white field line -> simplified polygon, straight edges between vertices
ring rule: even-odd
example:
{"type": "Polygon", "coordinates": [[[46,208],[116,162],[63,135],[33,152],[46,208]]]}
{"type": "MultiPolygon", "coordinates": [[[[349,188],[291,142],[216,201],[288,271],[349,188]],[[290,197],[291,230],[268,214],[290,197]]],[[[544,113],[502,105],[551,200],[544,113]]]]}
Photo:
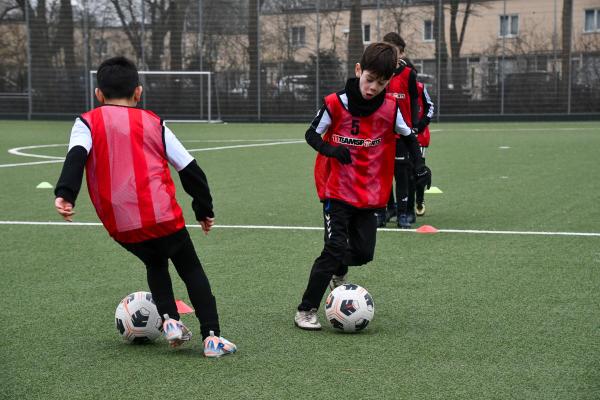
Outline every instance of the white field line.
{"type": "Polygon", "coordinates": [[[182,140],[180,141],[185,143],[194,142],[203,142],[207,143],[214,142],[218,143],[241,142],[274,142],[272,141],[283,142],[298,141],[298,139],[282,138],[272,138],[270,139],[202,139],[182,140]]]}
{"type": "Polygon", "coordinates": [[[50,144],[48,145],[39,145],[20,147],[9,149],[7,153],[20,156],[24,156],[42,158],[57,160],[64,160],[64,157],[60,157],[44,155],[33,154],[22,152],[21,150],[35,149],[40,148],[55,147],[68,146],[65,144],[50,144]]]}
{"type": "Polygon", "coordinates": [[[23,163],[5,164],[0,164],[0,168],[9,167],[27,166],[32,165],[46,164],[55,163],[60,163],[64,161],[64,157],[63,159],[57,160],[46,161],[30,162],[23,163]]]}
{"type": "MultiPolygon", "coordinates": [[[[439,229],[439,233],[488,234],[511,235],[527,235],[550,236],[571,236],[594,237],[600,237],[600,232],[558,232],[536,231],[512,231],[459,229],[439,229]]],[[[292,226],[254,225],[215,225],[214,228],[223,229],[237,229],[260,230],[297,230],[322,231],[324,227],[292,226]]],[[[56,226],[103,226],[98,222],[64,222],[60,221],[56,222],[32,221],[0,221],[0,225],[15,225],[56,226]]],[[[403,233],[417,233],[415,229],[403,229],[381,228],[377,231],[403,233]]],[[[196,228],[200,228],[200,225],[186,225],[189,227],[196,228]]]]}
{"type": "Polygon", "coordinates": [[[523,128],[501,127],[493,127],[491,128],[467,128],[463,129],[459,128],[442,129],[444,128],[435,129],[431,129],[431,132],[453,131],[468,132],[476,132],[499,131],[521,131],[525,132],[530,131],[574,131],[591,130],[595,130],[600,131],[600,127],[578,127],[580,128],[573,127],[557,128],[553,127],[539,128],[523,128]]]}
{"type": "Polygon", "coordinates": [[[290,144],[305,143],[305,140],[297,140],[295,141],[282,141],[278,142],[260,143],[255,144],[237,145],[217,147],[207,148],[192,149],[188,149],[189,152],[195,152],[210,151],[227,149],[257,147],[270,146],[286,144],[290,144]]]}
{"type": "MultiPolygon", "coordinates": [[[[59,157],[26,153],[21,150],[50,147],[68,146],[66,144],[52,144],[50,145],[42,145],[21,147],[9,149],[8,152],[15,155],[21,156],[53,159],[50,161],[28,162],[22,163],[0,164],[0,168],[5,167],[10,167],[34,165],[50,163],[58,163],[64,161],[64,157],[59,157]]],[[[238,145],[193,149],[188,149],[188,152],[197,152],[230,149],[240,148],[269,146],[287,144],[291,144],[304,143],[304,140],[289,140],[285,141],[279,141],[273,142],[238,145]]]]}

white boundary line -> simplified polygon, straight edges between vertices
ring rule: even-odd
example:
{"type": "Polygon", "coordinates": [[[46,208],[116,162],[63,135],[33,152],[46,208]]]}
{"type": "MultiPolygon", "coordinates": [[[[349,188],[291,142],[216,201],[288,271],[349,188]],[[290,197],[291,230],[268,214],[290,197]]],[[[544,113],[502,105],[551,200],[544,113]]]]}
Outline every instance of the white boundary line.
{"type": "MultiPolygon", "coordinates": [[[[600,232],[557,232],[535,231],[511,231],[489,230],[475,230],[467,229],[463,230],[457,229],[439,229],[438,233],[454,233],[477,234],[523,235],[556,236],[600,237],[600,232]]],[[[215,225],[214,228],[233,229],[277,230],[299,230],[322,231],[324,227],[290,226],[258,225],[215,225]]],[[[15,221],[0,221],[0,225],[9,225],[62,226],[103,226],[98,222],[71,222],[15,221]]],[[[416,229],[403,229],[379,228],[378,231],[402,233],[416,233],[416,229]]],[[[189,227],[196,228],[200,228],[200,225],[186,225],[189,227]]]]}
{"type": "Polygon", "coordinates": [[[430,129],[431,132],[453,131],[470,132],[476,132],[499,131],[511,131],[509,132],[518,131],[526,132],[529,131],[570,131],[593,130],[599,130],[599,127],[586,127],[574,128],[576,127],[568,128],[555,128],[551,127],[541,128],[513,128],[509,126],[503,127],[477,128],[469,128],[461,129],[456,127],[443,129],[443,127],[436,129],[430,129]]]}
{"type": "Polygon", "coordinates": [[[213,142],[219,143],[240,142],[272,142],[274,141],[289,142],[293,141],[297,143],[298,139],[286,138],[272,138],[270,139],[201,139],[181,140],[182,143],[200,142],[204,142],[208,143],[213,142]]]}
{"type": "Polygon", "coordinates": [[[39,158],[43,158],[57,160],[64,160],[64,157],[51,156],[25,153],[20,150],[28,149],[32,149],[52,147],[59,147],[68,146],[68,144],[50,144],[48,145],[37,145],[21,147],[13,148],[8,150],[8,153],[13,155],[33,157],[39,158]]]}
{"type": "Polygon", "coordinates": [[[64,158],[59,160],[44,161],[32,162],[21,163],[7,164],[0,164],[0,168],[7,167],[27,166],[32,165],[46,164],[55,163],[60,163],[64,161],[64,158]]]}
{"type": "MultiPolygon", "coordinates": [[[[0,164],[0,168],[5,167],[25,166],[42,164],[63,162],[65,157],[60,157],[25,153],[20,150],[49,147],[69,146],[66,144],[51,144],[49,145],[41,145],[21,147],[9,149],[8,152],[13,155],[40,158],[49,158],[53,160],[49,161],[28,162],[22,163],[0,164]]],[[[287,141],[282,141],[241,145],[237,145],[214,147],[207,148],[189,149],[186,151],[191,152],[198,152],[219,150],[254,147],[274,146],[275,145],[305,143],[305,140],[285,140],[287,141]]]]}
{"type": "Polygon", "coordinates": [[[290,144],[305,143],[305,140],[298,140],[296,141],[273,142],[267,143],[262,143],[242,145],[235,145],[218,147],[206,148],[192,149],[188,149],[188,152],[197,152],[208,151],[228,149],[240,148],[259,147],[279,145],[286,144],[290,144]]]}

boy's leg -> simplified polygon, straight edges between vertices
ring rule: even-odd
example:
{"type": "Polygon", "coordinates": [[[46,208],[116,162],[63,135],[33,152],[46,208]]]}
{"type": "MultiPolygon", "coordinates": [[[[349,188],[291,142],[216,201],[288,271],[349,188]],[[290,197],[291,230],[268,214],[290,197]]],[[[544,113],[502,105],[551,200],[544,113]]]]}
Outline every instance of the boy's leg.
{"type": "Polygon", "coordinates": [[[343,265],[354,266],[363,265],[373,260],[376,242],[376,219],[373,210],[358,210],[352,215],[348,229],[349,242],[349,247],[344,256],[343,261],[343,265]]]}
{"type": "Polygon", "coordinates": [[[168,314],[170,318],[179,319],[180,317],[176,305],[170,276],[168,270],[168,258],[159,250],[159,246],[155,246],[156,243],[143,242],[139,243],[118,243],[123,247],[136,256],[146,265],[148,285],[159,314],[162,319],[164,314],[168,314]]]}
{"type": "Polygon", "coordinates": [[[409,219],[408,218],[409,223],[414,223],[416,219],[415,214],[415,203],[416,185],[413,165],[411,161],[408,168],[407,181],[408,184],[407,187],[408,188],[407,193],[407,204],[406,206],[409,219]]]}
{"type": "Polygon", "coordinates": [[[195,250],[187,229],[183,229],[177,239],[178,245],[176,249],[170,256],[171,259],[179,275],[185,284],[192,304],[201,327],[201,332],[203,339],[209,336],[211,330],[215,336],[220,336],[220,329],[216,301],[211,290],[210,284],[195,250]]]}
{"type": "Polygon", "coordinates": [[[319,308],[322,298],[333,275],[342,272],[344,266],[342,262],[348,247],[348,241],[347,230],[350,217],[353,208],[342,203],[326,200],[323,205],[324,209],[325,241],[324,247],[321,254],[315,261],[312,267],[307,287],[303,295],[302,301],[298,307],[298,311],[308,311],[319,308]]]}
{"type": "Polygon", "coordinates": [[[387,205],[387,209],[390,210],[393,208],[395,209],[395,204],[394,191],[393,186],[390,190],[390,194],[387,205]]]}
{"type": "Polygon", "coordinates": [[[376,211],[377,223],[377,227],[385,227],[386,223],[390,221],[390,220],[396,213],[396,207],[394,199],[394,192],[393,187],[390,190],[390,194],[388,200],[386,208],[376,211]]]}
{"type": "Polygon", "coordinates": [[[402,213],[406,213],[408,209],[407,205],[408,201],[408,173],[406,164],[397,161],[394,173],[396,184],[397,210],[399,216],[402,213]]]}
{"type": "MultiPolygon", "coordinates": [[[[416,211],[418,216],[421,216],[425,214],[424,202],[425,186],[420,185],[416,185],[416,195],[415,193],[416,201],[416,211]]],[[[422,146],[421,150],[423,155],[423,160],[425,163],[425,157],[424,159],[425,151],[426,148],[424,148],[422,146]]]]}

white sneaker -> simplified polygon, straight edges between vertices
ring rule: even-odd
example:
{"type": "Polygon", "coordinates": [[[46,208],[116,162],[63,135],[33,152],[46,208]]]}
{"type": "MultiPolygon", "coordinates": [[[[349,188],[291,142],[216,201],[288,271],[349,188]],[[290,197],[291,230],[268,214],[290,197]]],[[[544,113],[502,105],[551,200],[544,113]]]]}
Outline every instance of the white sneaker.
{"type": "Polygon", "coordinates": [[[297,311],[295,317],[295,324],[298,328],[306,330],[321,330],[321,325],[318,321],[317,313],[317,309],[314,308],[308,311],[297,311]]]}
{"type": "Polygon", "coordinates": [[[338,287],[348,283],[347,278],[347,274],[341,276],[333,275],[329,285],[330,290],[334,291],[333,290],[338,287]]]}
{"type": "Polygon", "coordinates": [[[168,314],[163,315],[164,320],[163,325],[163,334],[165,338],[169,343],[171,347],[177,347],[188,341],[192,338],[192,332],[180,321],[170,318],[168,314]]]}

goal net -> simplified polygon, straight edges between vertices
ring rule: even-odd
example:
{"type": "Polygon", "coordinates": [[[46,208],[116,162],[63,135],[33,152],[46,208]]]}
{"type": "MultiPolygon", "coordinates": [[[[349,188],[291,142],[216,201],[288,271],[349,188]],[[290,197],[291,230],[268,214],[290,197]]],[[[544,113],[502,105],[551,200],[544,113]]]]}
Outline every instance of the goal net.
{"type": "MultiPolygon", "coordinates": [[[[213,93],[214,86],[213,73],[206,71],[139,71],[140,83],[143,87],[143,94],[139,106],[152,111],[165,120],[173,122],[203,122],[214,123],[221,122],[218,104],[213,93]]],[[[90,78],[89,97],[92,108],[99,105],[94,93],[96,86],[96,70],[90,70],[90,78]]]]}

